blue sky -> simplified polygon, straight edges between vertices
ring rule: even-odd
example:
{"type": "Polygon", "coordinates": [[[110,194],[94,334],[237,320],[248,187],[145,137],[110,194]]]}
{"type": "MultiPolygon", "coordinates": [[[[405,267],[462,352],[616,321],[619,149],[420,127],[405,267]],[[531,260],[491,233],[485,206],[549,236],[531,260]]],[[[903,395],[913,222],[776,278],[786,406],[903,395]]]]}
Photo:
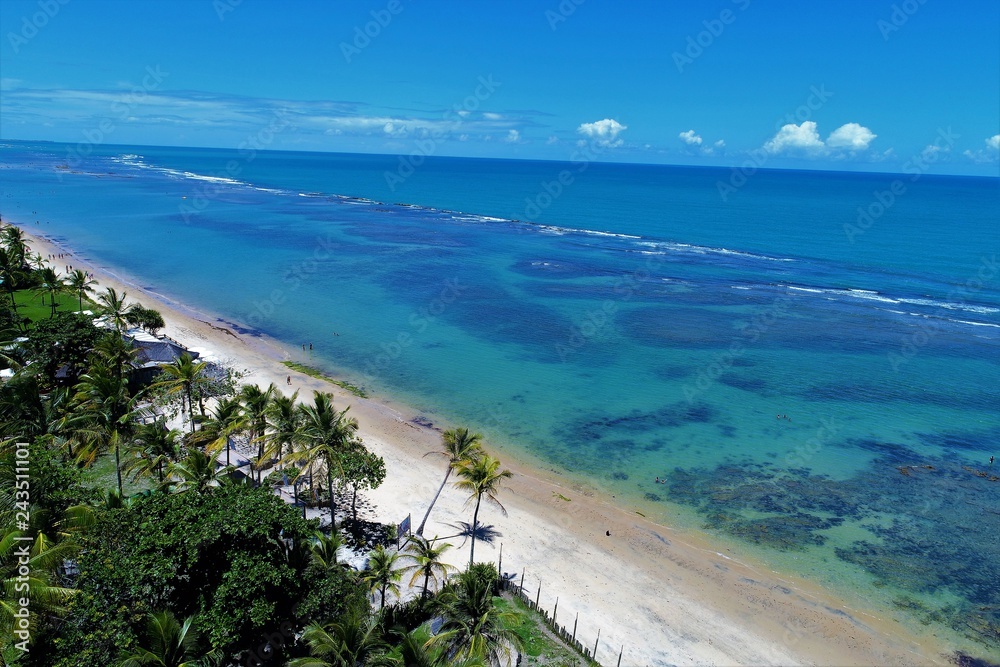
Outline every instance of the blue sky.
{"type": "Polygon", "coordinates": [[[273,149],[554,159],[570,159],[582,149],[608,161],[789,168],[897,171],[915,163],[934,173],[1000,175],[1000,4],[994,0],[916,0],[613,2],[603,0],[496,1],[386,0],[358,1],[182,0],[152,2],[85,0],[0,0],[0,139],[233,147],[249,142],[273,149]]]}

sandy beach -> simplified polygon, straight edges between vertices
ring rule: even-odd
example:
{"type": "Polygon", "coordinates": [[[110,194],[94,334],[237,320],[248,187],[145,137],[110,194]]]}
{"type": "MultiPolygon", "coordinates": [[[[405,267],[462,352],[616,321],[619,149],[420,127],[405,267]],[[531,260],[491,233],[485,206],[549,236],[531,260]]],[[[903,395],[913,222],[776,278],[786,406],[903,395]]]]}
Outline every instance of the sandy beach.
{"type": "MultiPolygon", "coordinates": [[[[522,576],[528,592],[540,591],[540,605],[551,610],[558,598],[558,620],[571,628],[578,615],[577,638],[592,647],[600,630],[597,658],[604,665],[615,665],[621,652],[621,665],[900,665],[948,664],[946,649],[930,636],[917,636],[898,623],[851,607],[817,586],[720,553],[704,535],[652,523],[630,509],[617,507],[613,498],[512,458],[499,443],[486,443],[516,475],[500,498],[510,514],[505,518],[494,508],[484,505],[480,518],[503,534],[493,546],[477,544],[477,557],[496,561],[503,543],[503,570],[522,576]]],[[[306,399],[315,390],[334,393],[338,407],[350,405],[366,445],[386,459],[387,480],[380,489],[366,494],[379,521],[397,522],[410,514],[417,525],[445,473],[440,458],[422,456],[439,448],[440,430],[451,425],[424,426],[413,422],[416,412],[384,398],[361,399],[327,383],[289,370],[279,362],[286,359],[301,361],[292,348],[271,340],[239,334],[165,296],[146,292],[112,269],[73,258],[56,262],[90,270],[103,286],[127,291],[130,298],[161,311],[167,324],[162,332],[210,359],[249,371],[246,383],[273,384],[282,392],[298,391],[306,399]]],[[[424,533],[428,536],[455,534],[452,523],[472,520],[463,495],[449,486],[442,493],[424,533]]],[[[35,234],[36,227],[25,226],[33,250],[44,255],[73,252],[35,234]]],[[[453,564],[464,565],[470,545],[450,540],[456,547],[450,553],[453,564]]]]}

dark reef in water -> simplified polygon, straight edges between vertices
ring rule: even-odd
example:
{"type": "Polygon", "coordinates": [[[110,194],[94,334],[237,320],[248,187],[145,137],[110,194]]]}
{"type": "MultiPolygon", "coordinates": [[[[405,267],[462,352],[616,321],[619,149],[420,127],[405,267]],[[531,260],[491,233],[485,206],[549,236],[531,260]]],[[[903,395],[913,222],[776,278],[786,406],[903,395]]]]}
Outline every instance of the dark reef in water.
{"type": "MultiPolygon", "coordinates": [[[[747,541],[784,551],[802,550],[828,542],[827,529],[849,522],[866,530],[869,537],[835,547],[836,557],[867,570],[878,586],[889,586],[916,594],[950,591],[963,601],[935,608],[908,596],[897,597],[896,605],[926,623],[943,623],[995,650],[1000,649],[1000,483],[1000,467],[991,472],[984,461],[977,466],[955,456],[954,449],[939,457],[922,455],[903,445],[869,440],[852,440],[850,446],[875,453],[872,463],[853,477],[839,481],[802,469],[780,470],[768,464],[722,465],[712,468],[676,469],[668,475],[669,499],[695,508],[705,519],[705,528],[719,530],[747,541]]],[[[936,444],[959,442],[953,434],[944,434],[936,444]]]]}

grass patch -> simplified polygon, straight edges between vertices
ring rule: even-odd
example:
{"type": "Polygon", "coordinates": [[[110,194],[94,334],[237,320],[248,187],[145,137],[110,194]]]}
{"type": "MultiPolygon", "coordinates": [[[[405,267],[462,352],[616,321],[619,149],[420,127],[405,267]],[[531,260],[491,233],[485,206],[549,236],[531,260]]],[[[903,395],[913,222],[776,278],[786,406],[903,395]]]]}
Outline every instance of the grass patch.
{"type": "Polygon", "coordinates": [[[283,365],[294,371],[302,373],[314,378],[322,380],[338,386],[356,396],[363,398],[367,398],[368,396],[364,389],[346,381],[338,380],[324,374],[317,369],[298,362],[290,361],[282,361],[283,365]]]}
{"type": "Polygon", "coordinates": [[[539,614],[530,610],[519,598],[506,596],[495,598],[495,603],[500,610],[513,614],[515,618],[508,628],[519,636],[524,644],[524,660],[520,663],[525,666],[582,667],[597,664],[582,657],[548,630],[539,614]]]}
{"type": "Polygon", "coordinates": [[[553,491],[553,496],[559,499],[564,501],[569,502],[572,500],[560,493],[553,491]]]}
{"type": "MultiPolygon", "coordinates": [[[[81,469],[81,480],[84,484],[104,490],[117,490],[117,480],[114,453],[110,452],[100,456],[89,466],[81,469]]],[[[141,478],[134,483],[130,481],[130,476],[123,473],[123,492],[126,497],[155,487],[157,478],[141,478]]]]}
{"type": "MultiPolygon", "coordinates": [[[[28,317],[33,323],[51,318],[51,308],[49,304],[49,296],[45,293],[43,302],[43,296],[32,289],[22,289],[14,292],[15,301],[17,305],[18,313],[21,317],[28,317]]],[[[63,293],[56,295],[57,313],[68,312],[77,312],[79,308],[79,300],[76,295],[63,293]]],[[[84,298],[83,305],[84,310],[90,310],[96,313],[96,304],[84,298]]]]}

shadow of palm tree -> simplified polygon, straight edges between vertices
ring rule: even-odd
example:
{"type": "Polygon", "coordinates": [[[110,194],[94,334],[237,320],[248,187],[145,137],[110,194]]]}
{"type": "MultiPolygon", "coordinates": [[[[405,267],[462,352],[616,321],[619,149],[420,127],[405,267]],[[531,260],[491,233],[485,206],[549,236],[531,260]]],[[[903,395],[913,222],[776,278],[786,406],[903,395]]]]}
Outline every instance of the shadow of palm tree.
{"type": "MultiPolygon", "coordinates": [[[[502,533],[498,532],[493,525],[489,525],[479,524],[475,532],[475,539],[489,544],[493,544],[497,538],[502,537],[502,533]]],[[[447,524],[459,531],[457,534],[445,537],[437,538],[437,540],[450,539],[458,537],[463,537],[463,543],[458,546],[463,546],[468,539],[473,536],[473,528],[470,522],[459,522],[454,524],[447,524]]]]}

